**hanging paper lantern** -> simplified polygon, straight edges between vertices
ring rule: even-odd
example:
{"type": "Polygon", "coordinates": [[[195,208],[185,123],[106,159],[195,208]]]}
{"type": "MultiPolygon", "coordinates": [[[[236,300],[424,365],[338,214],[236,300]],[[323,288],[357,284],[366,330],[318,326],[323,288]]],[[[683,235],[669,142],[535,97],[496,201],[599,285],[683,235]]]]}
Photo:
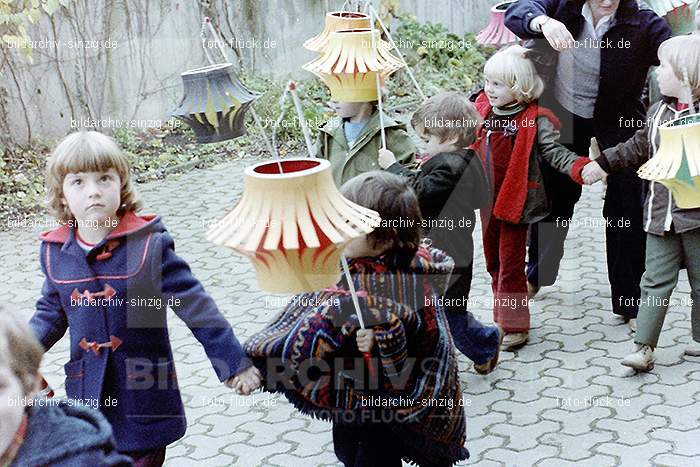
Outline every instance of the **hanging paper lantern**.
{"type": "Polygon", "coordinates": [[[341,11],[339,12],[329,12],[326,16],[324,30],[316,36],[305,41],[303,45],[306,49],[316,52],[321,52],[328,43],[331,33],[340,30],[366,28],[371,28],[370,19],[367,14],[356,12],[341,11]]]}
{"type": "Polygon", "coordinates": [[[186,71],[181,74],[184,90],[184,96],[178,108],[172,114],[187,123],[195,131],[198,143],[211,143],[239,137],[246,133],[244,122],[247,109],[260,95],[246,88],[233,70],[233,65],[229,63],[222,63],[186,71]]]}
{"type": "Polygon", "coordinates": [[[306,64],[302,68],[313,73],[322,79],[331,91],[331,98],[336,101],[355,102],[367,102],[379,100],[379,96],[376,81],[377,72],[382,83],[390,75],[402,67],[403,63],[394,55],[390,51],[391,46],[387,42],[380,39],[378,31],[369,29],[353,29],[351,30],[341,30],[331,33],[329,43],[318,58],[306,64]]]}
{"type": "Polygon", "coordinates": [[[695,28],[695,15],[698,4],[698,0],[646,0],[646,2],[659,16],[663,17],[669,23],[674,35],[681,35],[691,33],[695,28]]]}
{"type": "Polygon", "coordinates": [[[476,36],[477,42],[482,45],[489,45],[497,47],[518,42],[519,38],[505,26],[505,16],[506,10],[517,0],[509,0],[497,4],[491,8],[491,17],[490,22],[486,28],[479,32],[476,36]]]}
{"type": "Polygon", "coordinates": [[[700,207],[700,114],[695,114],[673,120],[659,127],[660,139],[660,145],[656,155],[641,167],[638,172],[640,178],[660,182],[670,190],[677,206],[684,209],[700,207]]]}
{"type": "Polygon", "coordinates": [[[316,290],[333,285],[339,280],[341,253],[347,242],[372,231],[379,221],[378,213],[351,202],[342,196],[333,182],[329,161],[321,159],[294,158],[261,163],[246,168],[243,196],[234,209],[210,229],[207,236],[209,240],[228,247],[251,258],[255,268],[259,288],[272,293],[295,293],[316,290]]]}

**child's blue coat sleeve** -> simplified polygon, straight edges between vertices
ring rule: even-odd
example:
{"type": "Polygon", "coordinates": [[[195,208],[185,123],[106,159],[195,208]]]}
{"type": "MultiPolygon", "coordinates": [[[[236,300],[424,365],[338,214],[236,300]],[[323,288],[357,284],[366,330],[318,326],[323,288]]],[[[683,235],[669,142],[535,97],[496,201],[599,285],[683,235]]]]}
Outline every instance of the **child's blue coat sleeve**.
{"type": "Polygon", "coordinates": [[[46,278],[42,287],[41,295],[36,304],[36,311],[29,323],[39,341],[45,350],[49,350],[53,345],[61,339],[66,332],[68,327],[68,321],[60,299],[59,293],[48,278],[44,261],[44,249],[49,247],[45,244],[42,244],[40,256],[41,260],[41,268],[46,278]]]}
{"type": "Polygon", "coordinates": [[[153,273],[161,273],[161,277],[154,277],[154,284],[160,283],[163,299],[169,301],[173,310],[187,325],[204,348],[220,380],[224,381],[246,369],[252,365],[234,334],[232,327],[221,313],[213,300],[205,291],[203,286],[193,275],[187,263],[174,252],[174,240],[166,231],[160,235],[161,242],[160,253],[154,255],[153,273]]]}

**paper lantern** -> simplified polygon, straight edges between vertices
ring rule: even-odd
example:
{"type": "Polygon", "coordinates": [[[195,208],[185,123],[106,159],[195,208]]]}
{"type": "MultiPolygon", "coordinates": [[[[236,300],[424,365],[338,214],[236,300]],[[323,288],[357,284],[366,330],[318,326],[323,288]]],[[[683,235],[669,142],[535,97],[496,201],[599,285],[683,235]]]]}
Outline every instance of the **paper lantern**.
{"type": "Polygon", "coordinates": [[[509,0],[497,4],[491,8],[491,17],[490,22],[486,28],[479,32],[476,36],[477,42],[482,45],[491,45],[497,47],[518,42],[519,38],[505,26],[505,13],[509,6],[516,2],[514,0],[509,0]]]}
{"type": "Polygon", "coordinates": [[[378,31],[369,29],[353,29],[349,30],[341,30],[331,33],[329,43],[318,58],[304,65],[304,69],[313,73],[322,79],[329,88],[331,93],[331,98],[336,101],[355,102],[367,102],[379,100],[379,96],[376,81],[376,74],[378,74],[382,83],[390,75],[402,67],[403,63],[389,51],[391,47],[387,42],[380,39],[378,31]]]}
{"type": "Polygon", "coordinates": [[[340,277],[340,261],[342,250],[350,240],[371,232],[380,220],[376,212],[353,203],[342,196],[333,182],[329,161],[321,159],[292,158],[265,162],[246,168],[243,196],[234,209],[208,231],[207,239],[223,245],[249,257],[255,267],[259,288],[272,293],[295,293],[316,290],[336,284],[340,277]]]}
{"type": "Polygon", "coordinates": [[[659,126],[660,144],[657,154],[639,169],[638,174],[641,178],[659,182],[666,186],[671,192],[677,206],[684,209],[700,207],[700,114],[695,114],[676,119],[659,126]]]}
{"type": "Polygon", "coordinates": [[[246,88],[235,73],[231,63],[222,63],[200,68],[189,70],[181,74],[184,90],[184,96],[178,108],[172,114],[187,123],[195,131],[198,143],[211,143],[239,137],[246,133],[244,122],[247,109],[260,95],[246,88]]]}
{"type": "Polygon", "coordinates": [[[365,28],[371,28],[369,15],[357,12],[339,11],[341,12],[329,12],[326,16],[324,30],[318,35],[305,41],[303,45],[306,49],[316,52],[321,52],[328,43],[331,33],[339,30],[365,28]]]}
{"type": "Polygon", "coordinates": [[[697,9],[698,0],[646,0],[646,2],[658,15],[663,17],[669,23],[674,35],[681,35],[691,33],[695,28],[695,13],[697,9]]]}

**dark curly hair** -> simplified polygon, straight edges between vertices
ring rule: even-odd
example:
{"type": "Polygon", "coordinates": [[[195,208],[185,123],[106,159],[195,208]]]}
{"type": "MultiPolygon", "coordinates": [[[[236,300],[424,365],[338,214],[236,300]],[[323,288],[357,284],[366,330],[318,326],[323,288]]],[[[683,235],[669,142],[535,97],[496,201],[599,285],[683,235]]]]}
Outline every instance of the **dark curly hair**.
{"type": "Polygon", "coordinates": [[[373,247],[380,245],[389,245],[386,252],[400,266],[406,266],[413,258],[420,244],[422,218],[417,197],[404,178],[384,171],[370,171],[357,176],[347,181],[340,189],[341,193],[351,201],[360,205],[378,212],[381,218],[381,223],[375,230],[368,235],[368,240],[373,247]]]}

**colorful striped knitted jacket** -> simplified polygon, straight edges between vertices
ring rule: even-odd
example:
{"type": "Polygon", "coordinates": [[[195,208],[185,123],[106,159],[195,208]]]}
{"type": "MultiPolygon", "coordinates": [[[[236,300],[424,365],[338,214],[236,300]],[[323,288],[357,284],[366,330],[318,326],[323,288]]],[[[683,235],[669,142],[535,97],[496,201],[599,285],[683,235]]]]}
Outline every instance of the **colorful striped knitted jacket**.
{"type": "Polygon", "coordinates": [[[466,426],[454,347],[444,313],[437,298],[441,296],[453,267],[453,260],[438,249],[421,247],[407,268],[398,268],[387,256],[354,259],[349,264],[366,327],[374,329],[376,342],[371,360],[366,361],[356,348],[355,332],[361,328],[344,280],[334,288],[294,296],[287,307],[262,330],[247,341],[244,347],[265,377],[265,389],[272,392],[281,392],[303,413],[319,418],[345,424],[386,423],[394,436],[386,442],[400,443],[404,460],[422,465],[453,463],[468,458],[469,454],[465,447],[466,426]]]}

